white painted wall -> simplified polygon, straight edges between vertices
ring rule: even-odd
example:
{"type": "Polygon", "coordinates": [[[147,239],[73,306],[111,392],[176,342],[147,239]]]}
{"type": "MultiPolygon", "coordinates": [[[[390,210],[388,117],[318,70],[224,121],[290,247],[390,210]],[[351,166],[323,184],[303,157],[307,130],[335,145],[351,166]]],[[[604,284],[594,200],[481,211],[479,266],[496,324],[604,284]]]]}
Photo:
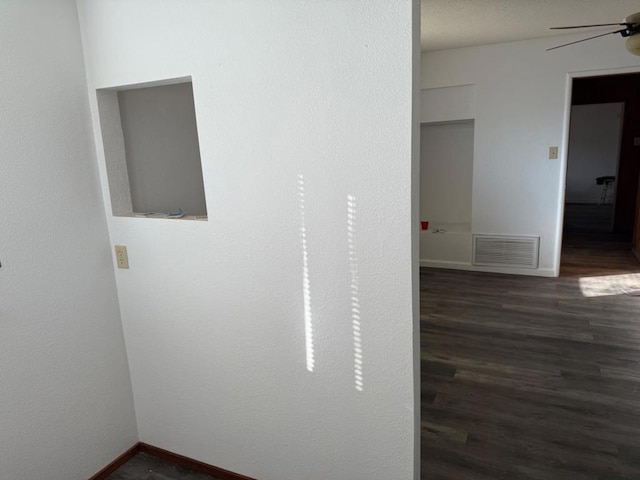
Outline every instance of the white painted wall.
{"type": "Polygon", "coordinates": [[[51,479],[64,480],[87,478],[137,441],[136,423],[115,282],[93,146],[76,6],[73,0],[0,1],[0,223],[0,435],[0,478],[15,480],[51,479]]]}
{"type": "Polygon", "coordinates": [[[566,142],[568,107],[568,77],[579,72],[613,70],[618,72],[640,68],[640,58],[626,52],[623,39],[612,36],[545,53],[545,48],[582,37],[570,35],[559,37],[427,53],[422,55],[422,89],[476,84],[476,101],[472,232],[478,233],[540,236],[540,268],[536,271],[516,271],[525,274],[552,275],[558,272],[566,156],[566,142]],[[560,145],[561,159],[548,160],[548,146],[560,145]]]}
{"type": "MultiPolygon", "coordinates": [[[[602,176],[616,176],[621,142],[624,103],[606,103],[604,104],[576,105],[571,107],[571,117],[565,199],[565,203],[585,203],[596,204],[600,202],[602,189],[602,185],[597,185],[595,179],[602,176]]],[[[607,203],[611,203],[615,197],[615,189],[612,185],[608,190],[606,198],[607,203]]]]}
{"type": "Polygon", "coordinates": [[[465,120],[471,120],[475,118],[476,98],[476,92],[474,84],[458,86],[438,88],[421,89],[421,123],[445,122],[465,120]]]}
{"type": "Polygon", "coordinates": [[[207,215],[197,130],[191,83],[183,82],[178,84],[122,90],[117,93],[124,141],[133,212],[172,212],[181,208],[189,215],[207,215]]]}
{"type": "Polygon", "coordinates": [[[429,222],[429,229],[420,232],[420,261],[422,266],[443,266],[452,267],[471,263],[472,178],[473,172],[474,130],[473,120],[432,124],[422,124],[421,129],[420,155],[421,163],[420,199],[421,219],[429,222]]]}
{"type": "Polygon", "coordinates": [[[414,300],[417,258],[417,212],[411,208],[412,151],[416,162],[419,106],[412,48],[416,44],[417,2],[379,0],[332,2],[289,0],[216,2],[120,0],[108,2],[79,1],[79,7],[105,204],[110,207],[95,89],[186,76],[192,76],[209,222],[197,222],[115,217],[108,218],[112,242],[127,244],[131,270],[116,272],[141,440],[261,480],[315,479],[413,479],[419,457],[414,361],[418,343],[417,304],[414,300]],[[363,391],[356,389],[356,343],[361,342],[363,391]],[[302,246],[307,250],[308,282],[304,282],[302,246]],[[306,360],[312,343],[313,372],[306,360]],[[303,288],[309,286],[306,316],[303,288]],[[311,324],[312,342],[305,333],[311,324]]]}
{"type": "Polygon", "coordinates": [[[421,194],[420,198],[421,210],[421,219],[428,221],[435,225],[444,224],[465,224],[470,225],[472,216],[472,187],[474,136],[474,126],[472,121],[437,124],[422,124],[421,129],[421,194]]]}

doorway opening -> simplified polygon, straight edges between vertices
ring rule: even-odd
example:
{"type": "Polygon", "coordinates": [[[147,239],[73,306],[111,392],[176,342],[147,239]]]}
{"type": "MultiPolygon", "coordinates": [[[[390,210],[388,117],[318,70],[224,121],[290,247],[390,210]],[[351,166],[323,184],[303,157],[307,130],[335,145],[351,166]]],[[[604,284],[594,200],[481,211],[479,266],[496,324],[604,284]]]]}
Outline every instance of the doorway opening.
{"type": "Polygon", "coordinates": [[[636,227],[638,216],[638,187],[640,170],[640,73],[574,78],[571,99],[570,126],[565,196],[561,266],[561,275],[592,275],[634,271],[640,271],[640,265],[632,253],[632,246],[639,233],[636,227]]]}

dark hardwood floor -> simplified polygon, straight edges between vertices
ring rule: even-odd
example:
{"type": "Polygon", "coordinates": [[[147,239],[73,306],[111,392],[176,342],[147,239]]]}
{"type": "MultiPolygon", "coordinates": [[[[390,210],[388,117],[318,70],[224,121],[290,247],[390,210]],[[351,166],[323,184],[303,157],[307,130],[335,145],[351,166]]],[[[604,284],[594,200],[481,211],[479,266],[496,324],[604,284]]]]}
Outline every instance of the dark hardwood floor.
{"type": "Polygon", "coordinates": [[[561,278],[541,278],[427,269],[421,269],[422,413],[422,479],[480,480],[497,479],[573,480],[640,479],[640,295],[640,266],[629,251],[627,241],[604,233],[599,237],[566,236],[561,278]]]}
{"type": "Polygon", "coordinates": [[[107,480],[216,480],[214,477],[188,469],[157,457],[141,452],[137,454],[115,472],[109,476],[107,480]]]}

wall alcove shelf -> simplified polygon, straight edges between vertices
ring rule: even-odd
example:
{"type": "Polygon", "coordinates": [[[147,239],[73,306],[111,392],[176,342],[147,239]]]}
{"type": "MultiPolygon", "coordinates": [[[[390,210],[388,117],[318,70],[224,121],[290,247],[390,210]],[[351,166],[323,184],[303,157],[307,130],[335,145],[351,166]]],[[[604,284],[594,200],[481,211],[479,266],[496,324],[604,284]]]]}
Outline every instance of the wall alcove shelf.
{"type": "Polygon", "coordinates": [[[182,218],[188,220],[207,220],[207,211],[191,78],[169,80],[97,90],[98,105],[112,208],[114,216],[149,218],[182,218]]]}

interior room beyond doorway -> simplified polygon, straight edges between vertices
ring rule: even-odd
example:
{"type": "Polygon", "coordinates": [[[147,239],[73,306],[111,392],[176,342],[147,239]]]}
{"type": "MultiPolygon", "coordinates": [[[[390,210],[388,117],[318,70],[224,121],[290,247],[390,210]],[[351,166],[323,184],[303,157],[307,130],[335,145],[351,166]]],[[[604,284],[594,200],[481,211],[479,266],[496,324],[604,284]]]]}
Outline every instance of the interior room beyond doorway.
{"type": "Polygon", "coordinates": [[[627,74],[574,79],[571,103],[571,117],[566,181],[561,274],[597,274],[603,272],[638,270],[639,265],[631,253],[637,214],[638,177],[640,173],[640,164],[636,161],[639,138],[640,114],[640,74],[627,74]]]}

